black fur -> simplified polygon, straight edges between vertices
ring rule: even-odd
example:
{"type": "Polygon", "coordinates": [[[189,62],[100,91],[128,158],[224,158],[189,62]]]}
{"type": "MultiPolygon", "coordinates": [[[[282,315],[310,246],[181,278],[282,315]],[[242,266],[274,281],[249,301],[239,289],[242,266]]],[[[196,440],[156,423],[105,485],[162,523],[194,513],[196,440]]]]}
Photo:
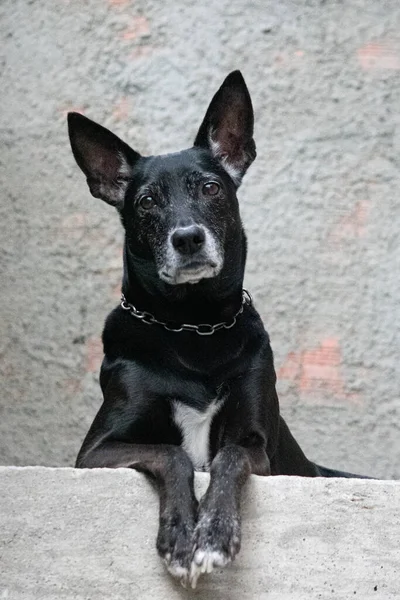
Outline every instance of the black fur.
{"type": "MultiPolygon", "coordinates": [[[[254,306],[246,303],[234,326],[203,337],[192,331],[170,332],[161,325],[144,323],[119,306],[107,318],[103,336],[105,356],[100,374],[104,401],[77,457],[77,467],[131,467],[147,473],[157,482],[160,493],[160,527],[156,546],[172,574],[194,586],[200,573],[231,561],[240,548],[240,491],[249,475],[350,476],[318,466],[306,458],[279,413],[273,357],[267,333],[254,306]],[[199,506],[193,492],[193,464],[181,446],[183,433],[174,420],[174,402],[205,412],[215,398],[221,404],[211,423],[209,453],[211,483],[199,506]]],[[[142,157],[110,132],[80,115],[69,114],[69,130],[74,156],[87,177],[92,194],[117,207],[125,230],[123,293],[128,302],[176,328],[183,323],[195,324],[229,322],[240,308],[246,256],[246,238],[242,226],[236,192],[242,176],[256,155],[253,134],[253,113],[250,97],[240,72],[230,73],[211,103],[192,148],[171,155],[142,157]]]]}

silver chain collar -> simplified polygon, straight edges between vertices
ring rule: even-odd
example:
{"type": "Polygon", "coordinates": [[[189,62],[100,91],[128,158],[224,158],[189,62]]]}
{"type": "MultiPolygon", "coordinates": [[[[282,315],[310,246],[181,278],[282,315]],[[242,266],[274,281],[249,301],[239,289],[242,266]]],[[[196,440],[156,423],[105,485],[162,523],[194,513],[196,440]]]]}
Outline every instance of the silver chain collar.
{"type": "Polygon", "coordinates": [[[214,334],[217,331],[223,329],[231,329],[236,323],[237,317],[243,312],[245,304],[250,305],[252,304],[252,299],[250,293],[244,289],[242,291],[242,302],[240,308],[229,322],[221,322],[213,325],[211,324],[201,324],[197,325],[183,323],[174,328],[172,323],[158,320],[150,313],[146,311],[140,311],[133,305],[127,302],[125,296],[122,294],[120,305],[123,310],[129,311],[131,315],[149,325],[156,324],[161,325],[167,330],[173,332],[190,331],[195,332],[199,335],[206,336],[214,334]]]}

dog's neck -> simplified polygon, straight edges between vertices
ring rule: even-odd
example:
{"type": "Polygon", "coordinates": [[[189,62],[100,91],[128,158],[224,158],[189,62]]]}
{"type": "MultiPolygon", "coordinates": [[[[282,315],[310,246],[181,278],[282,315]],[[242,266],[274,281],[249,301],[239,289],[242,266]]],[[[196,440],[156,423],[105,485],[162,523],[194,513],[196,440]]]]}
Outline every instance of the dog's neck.
{"type": "Polygon", "coordinates": [[[133,256],[130,252],[126,242],[124,248],[124,271],[122,287],[122,291],[127,301],[140,310],[149,312],[160,320],[181,323],[199,324],[204,323],[213,324],[223,321],[229,321],[241,307],[244,272],[246,256],[246,241],[243,233],[242,243],[234,244],[224,262],[224,266],[217,277],[203,280],[196,284],[169,285],[160,279],[152,262],[133,256]]]}

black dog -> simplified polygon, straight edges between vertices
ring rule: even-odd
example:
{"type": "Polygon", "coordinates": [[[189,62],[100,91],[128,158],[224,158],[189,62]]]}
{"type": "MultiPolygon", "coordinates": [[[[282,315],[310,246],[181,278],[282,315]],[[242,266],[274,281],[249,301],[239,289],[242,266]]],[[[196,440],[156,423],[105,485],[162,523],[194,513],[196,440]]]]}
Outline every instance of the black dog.
{"type": "Polygon", "coordinates": [[[262,322],[242,284],[246,258],[246,239],[241,222],[236,192],[243,176],[256,155],[253,133],[253,112],[250,96],[240,72],[231,72],[213,99],[191,149],[163,156],[143,157],[106,129],[77,113],[69,114],[69,132],[74,157],[87,178],[91,193],[117,208],[125,231],[123,290],[121,305],[108,316],[103,335],[105,357],[100,371],[104,402],[79,452],[76,467],[132,467],[154,477],[160,490],[160,523],[156,546],[169,571],[185,584],[188,580],[194,588],[200,574],[228,564],[240,549],[240,495],[248,475],[351,476],[317,466],[306,458],[280,415],[272,351],[262,322]],[[193,470],[210,470],[211,478],[208,490],[198,506],[193,487],[193,470]]]}

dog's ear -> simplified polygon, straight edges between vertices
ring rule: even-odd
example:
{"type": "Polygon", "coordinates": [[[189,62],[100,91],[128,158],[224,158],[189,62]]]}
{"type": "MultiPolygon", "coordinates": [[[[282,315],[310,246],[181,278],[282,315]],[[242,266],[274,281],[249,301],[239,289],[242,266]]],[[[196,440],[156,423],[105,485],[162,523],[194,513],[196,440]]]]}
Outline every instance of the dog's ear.
{"type": "Polygon", "coordinates": [[[229,74],[213,98],[209,106],[204,119],[195,140],[194,145],[209,148],[214,155],[218,159],[234,181],[238,186],[247,169],[256,157],[255,143],[253,137],[254,115],[250,95],[242,75],[239,70],[229,74]]]}
{"type": "Polygon", "coordinates": [[[134,151],[125,143],[107,129],[78,113],[68,113],[68,122],[69,136],[73,154],[78,165],[86,176],[88,185],[92,195],[103,200],[119,209],[123,206],[125,194],[131,175],[132,167],[140,155],[134,151]]]}

